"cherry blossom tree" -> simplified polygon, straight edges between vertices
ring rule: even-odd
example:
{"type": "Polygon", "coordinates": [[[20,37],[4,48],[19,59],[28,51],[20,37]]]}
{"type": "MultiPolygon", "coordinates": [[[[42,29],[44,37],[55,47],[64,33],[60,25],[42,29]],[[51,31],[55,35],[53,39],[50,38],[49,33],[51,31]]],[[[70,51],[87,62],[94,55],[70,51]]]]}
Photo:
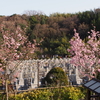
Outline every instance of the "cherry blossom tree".
{"type": "Polygon", "coordinates": [[[11,82],[12,83],[18,75],[19,72],[17,71],[18,65],[19,64],[21,63],[21,60],[26,59],[30,59],[32,58],[28,57],[28,53],[34,54],[35,46],[35,44],[32,44],[32,43],[28,41],[27,37],[26,37],[24,32],[21,30],[20,26],[17,26],[15,32],[10,33],[10,31],[5,31],[4,29],[5,27],[3,23],[0,28],[0,30],[2,34],[3,42],[1,43],[0,50],[0,80],[2,83],[2,84],[6,86],[6,88],[7,100],[8,100],[8,82],[11,82]],[[15,62],[13,61],[17,60],[17,63],[16,63],[12,65],[11,65],[12,63],[10,62],[15,62]],[[23,48],[22,50],[20,49],[23,48]]]}
{"type": "Polygon", "coordinates": [[[68,50],[72,56],[71,59],[71,63],[76,66],[78,66],[78,68],[82,76],[88,76],[89,79],[93,77],[95,77],[93,76],[97,74],[95,72],[99,69],[100,65],[100,36],[99,32],[94,31],[96,30],[91,30],[91,32],[89,32],[89,35],[86,41],[84,41],[80,38],[79,33],[76,32],[76,30],[73,31],[75,31],[75,35],[73,37],[70,41],[71,46],[68,50]]]}

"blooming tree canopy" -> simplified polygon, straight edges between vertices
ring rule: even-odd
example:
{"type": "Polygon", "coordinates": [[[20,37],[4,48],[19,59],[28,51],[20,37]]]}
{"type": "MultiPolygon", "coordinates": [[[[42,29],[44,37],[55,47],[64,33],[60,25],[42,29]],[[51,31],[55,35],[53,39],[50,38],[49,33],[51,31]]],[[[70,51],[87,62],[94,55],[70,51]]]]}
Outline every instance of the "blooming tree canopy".
{"type": "Polygon", "coordinates": [[[0,83],[1,83],[6,86],[6,94],[7,100],[8,100],[8,83],[13,83],[18,76],[20,72],[17,71],[18,67],[18,65],[22,62],[19,60],[27,59],[31,59],[28,55],[30,52],[32,56],[32,54],[34,54],[35,47],[36,43],[34,41],[34,44],[28,41],[28,39],[25,32],[25,28],[23,31],[19,25],[16,26],[16,25],[13,26],[14,30],[13,29],[9,29],[6,27],[6,23],[5,21],[1,24],[0,25],[0,30],[2,37],[2,41],[0,41],[0,83]],[[17,60],[17,63],[12,63],[12,62],[16,61],[14,60],[17,60]]]}
{"type": "Polygon", "coordinates": [[[17,70],[18,64],[19,62],[20,64],[20,59],[30,59],[32,58],[28,57],[28,53],[34,54],[35,46],[35,42],[33,45],[32,43],[28,41],[26,34],[20,27],[21,26],[16,26],[15,29],[17,29],[13,32],[11,34],[9,30],[5,30],[6,26],[5,28],[5,23],[2,23],[0,27],[0,31],[2,34],[2,42],[0,44],[0,79],[4,85],[6,81],[7,80],[11,81],[14,80],[15,76],[16,78],[19,72],[17,70]],[[15,65],[10,62],[14,61],[17,60],[18,60],[18,63],[16,64],[15,65]],[[25,49],[20,49],[23,48],[25,49]]]}
{"type": "Polygon", "coordinates": [[[72,55],[71,59],[71,63],[76,66],[78,66],[79,70],[80,71],[82,75],[87,76],[90,78],[94,76],[92,75],[94,75],[96,70],[97,70],[100,65],[100,43],[99,32],[94,31],[96,30],[91,30],[91,33],[88,33],[91,35],[89,35],[87,40],[85,41],[84,41],[80,38],[79,33],[76,32],[76,30],[73,31],[75,31],[75,35],[74,36],[70,41],[71,46],[68,50],[71,54],[72,55]]]}

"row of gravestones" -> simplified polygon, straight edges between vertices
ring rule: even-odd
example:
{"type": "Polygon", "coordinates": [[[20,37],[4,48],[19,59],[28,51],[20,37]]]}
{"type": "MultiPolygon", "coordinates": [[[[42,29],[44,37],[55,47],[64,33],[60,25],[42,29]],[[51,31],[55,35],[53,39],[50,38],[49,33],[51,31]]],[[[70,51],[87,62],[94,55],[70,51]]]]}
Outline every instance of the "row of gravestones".
{"type": "Polygon", "coordinates": [[[18,70],[20,73],[17,79],[16,78],[15,86],[16,84],[16,89],[21,89],[36,88],[38,85],[38,73],[39,75],[39,81],[40,79],[39,85],[41,85],[41,79],[46,76],[46,75],[50,70],[51,69],[55,67],[62,67],[65,72],[66,70],[67,74],[68,72],[69,82],[74,85],[76,84],[80,84],[82,83],[82,79],[79,76],[77,67],[76,67],[71,64],[70,63],[70,59],[62,58],[59,59],[55,58],[57,59],[52,58],[54,59],[49,59],[33,60],[35,59],[31,60],[25,60],[21,62],[18,66],[18,70]]]}

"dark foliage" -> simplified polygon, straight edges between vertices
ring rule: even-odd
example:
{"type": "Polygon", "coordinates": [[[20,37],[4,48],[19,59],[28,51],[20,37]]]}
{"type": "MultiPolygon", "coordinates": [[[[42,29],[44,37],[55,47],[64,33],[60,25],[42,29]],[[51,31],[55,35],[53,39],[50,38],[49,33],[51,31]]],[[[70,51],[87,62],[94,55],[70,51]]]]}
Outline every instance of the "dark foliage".
{"type": "Polygon", "coordinates": [[[62,86],[60,85],[64,86],[62,85],[68,85],[68,79],[66,74],[61,67],[54,67],[56,68],[52,68],[48,73],[45,78],[45,82],[47,82],[47,85],[52,86],[58,86],[56,85],[62,86]]]}

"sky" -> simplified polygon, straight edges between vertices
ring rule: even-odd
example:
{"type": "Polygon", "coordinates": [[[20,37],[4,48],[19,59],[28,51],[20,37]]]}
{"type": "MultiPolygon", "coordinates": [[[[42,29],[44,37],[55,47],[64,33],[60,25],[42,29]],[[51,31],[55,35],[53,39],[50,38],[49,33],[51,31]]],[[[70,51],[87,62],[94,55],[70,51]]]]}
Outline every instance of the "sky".
{"type": "Polygon", "coordinates": [[[20,14],[20,15],[24,14],[28,11],[33,11],[42,12],[48,16],[51,14],[59,12],[57,13],[75,13],[80,12],[93,10],[97,8],[100,8],[100,0],[1,0],[0,5],[0,15],[9,16],[15,14],[20,14]]]}

